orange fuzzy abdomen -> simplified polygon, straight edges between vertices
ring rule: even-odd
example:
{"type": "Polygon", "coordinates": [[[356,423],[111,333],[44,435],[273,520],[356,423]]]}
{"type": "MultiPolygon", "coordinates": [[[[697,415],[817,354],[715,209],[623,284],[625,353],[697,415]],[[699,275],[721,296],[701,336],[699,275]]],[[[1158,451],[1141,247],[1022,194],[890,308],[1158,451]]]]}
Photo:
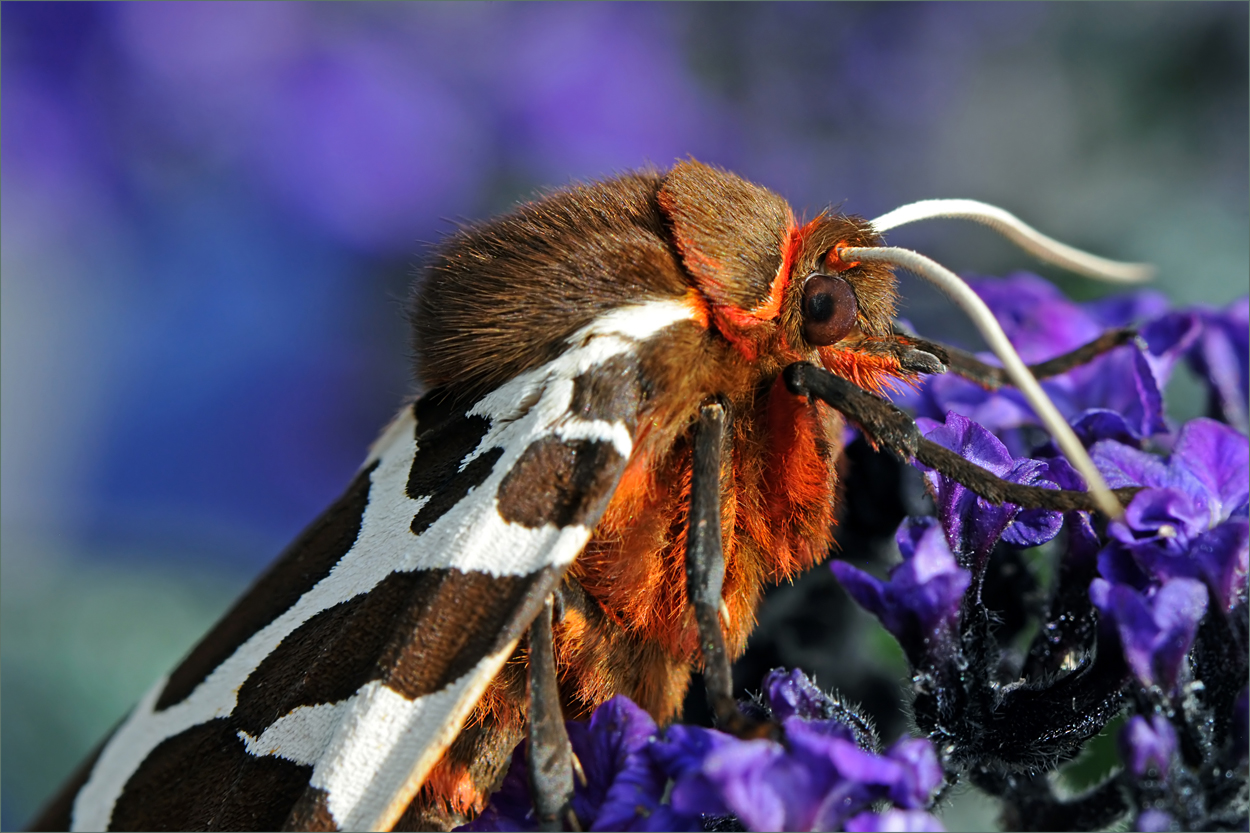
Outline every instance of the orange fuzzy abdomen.
{"type": "MultiPolygon", "coordinates": [[[[840,450],[841,420],[833,411],[790,394],[779,378],[766,395],[734,415],[732,443],[722,482],[722,532],[725,566],[723,597],[729,615],[721,618],[731,656],[739,656],[755,623],[755,612],[765,585],[790,578],[824,559],[832,540],[836,459],[840,450]]],[[[689,665],[698,663],[698,634],[686,595],[685,560],[691,469],[690,438],[685,436],[658,463],[643,457],[632,460],[607,510],[571,573],[613,623],[636,640],[653,645],[666,663],[687,667],[674,682],[683,691],[689,665]]],[[[677,692],[658,698],[650,691],[649,703],[638,701],[660,720],[669,719],[681,701],[677,692]]],[[[610,687],[599,681],[590,686],[597,694],[610,687]]],[[[633,691],[619,691],[638,700],[633,691]]]]}

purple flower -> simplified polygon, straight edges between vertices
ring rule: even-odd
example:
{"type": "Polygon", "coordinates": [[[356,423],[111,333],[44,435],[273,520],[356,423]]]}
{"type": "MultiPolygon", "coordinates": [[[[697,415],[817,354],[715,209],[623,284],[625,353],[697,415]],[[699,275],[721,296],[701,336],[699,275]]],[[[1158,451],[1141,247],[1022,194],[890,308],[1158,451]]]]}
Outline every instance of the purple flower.
{"type": "Polygon", "coordinates": [[[1112,487],[1135,485],[1151,487],[1137,494],[1127,508],[1124,519],[1107,526],[1112,540],[1099,556],[1099,569],[1104,577],[1145,590],[1148,583],[1173,578],[1196,578],[1205,582],[1222,610],[1229,610],[1245,592],[1250,545],[1250,524],[1246,520],[1250,475],[1250,441],[1227,425],[1199,418],[1186,424],[1177,438],[1172,454],[1166,461],[1154,455],[1110,441],[1098,442],[1091,451],[1095,461],[1112,487]]]}
{"type": "MultiPolygon", "coordinates": [[[[1022,510],[1013,504],[993,505],[948,476],[929,469],[927,476],[936,493],[939,514],[952,550],[978,574],[983,570],[985,561],[1000,538],[1013,545],[1022,547],[1035,546],[1054,538],[1062,524],[1062,513],[1040,510],[1022,510]]],[[[1003,443],[982,426],[956,413],[948,412],[943,425],[921,417],[917,423],[926,438],[960,454],[964,458],[1011,482],[1033,486],[1056,487],[1049,462],[1023,458],[1014,458],[1003,443]]]]}
{"type": "Polygon", "coordinates": [[[1175,821],[1171,815],[1161,810],[1150,809],[1139,814],[1132,829],[1146,833],[1161,833],[1179,829],[1175,821]]]}
{"type": "Polygon", "coordinates": [[[1208,528],[1210,515],[1206,502],[1201,495],[1177,489],[1162,488],[1145,490],[1137,494],[1125,511],[1124,519],[1109,530],[1111,535],[1130,547],[1156,549],[1161,548],[1172,554],[1184,554],[1190,541],[1208,528]]]}
{"type": "Polygon", "coordinates": [[[588,781],[581,794],[574,797],[573,808],[580,818],[594,819],[592,830],[650,829],[646,827],[628,827],[627,823],[641,808],[658,809],[666,780],[651,764],[644,751],[657,735],[656,726],[648,714],[624,696],[616,696],[596,709],[589,724],[575,723],[582,742],[574,746],[588,781]]]}
{"type": "MultiPolygon", "coordinates": [[[[800,729],[795,738],[790,737],[790,724],[801,725],[800,721],[792,719],[786,723],[788,739],[797,743],[789,754],[780,744],[766,740],[748,741],[719,748],[703,761],[702,774],[731,811],[735,813],[746,827],[757,830],[815,829],[817,815],[821,809],[821,799],[832,792],[837,785],[837,773],[830,761],[819,756],[812,756],[800,729]]],[[[676,806],[680,799],[675,785],[673,801],[676,806]]]]}
{"type": "Polygon", "coordinates": [[[1203,485],[1211,499],[1212,525],[1222,519],[1234,516],[1246,517],[1248,500],[1250,500],[1250,440],[1226,425],[1207,419],[1195,419],[1183,427],[1173,448],[1172,462],[1184,465],[1203,485]]]}
{"type": "Polygon", "coordinates": [[[782,722],[793,715],[808,720],[821,720],[831,718],[833,711],[833,704],[829,697],[818,687],[798,668],[787,673],[782,669],[774,669],[766,675],[763,685],[763,693],[767,704],[775,720],[782,722]]]}
{"type": "Polygon", "coordinates": [[[934,816],[926,812],[915,810],[903,810],[893,809],[880,813],[865,812],[855,816],[847,821],[844,830],[851,831],[890,833],[925,833],[929,831],[944,831],[945,829],[934,816]]]}
{"type": "Polygon", "coordinates": [[[832,561],[830,567],[844,587],[856,602],[878,618],[882,624],[899,642],[915,668],[925,665],[926,661],[953,649],[962,597],[973,579],[971,573],[958,565],[950,551],[940,526],[932,518],[909,522],[900,528],[897,538],[904,561],[893,569],[888,580],[883,582],[845,562],[832,561]]]}
{"type": "MultiPolygon", "coordinates": [[[[1113,426],[1118,433],[1126,432],[1137,441],[1166,429],[1161,392],[1176,361],[1196,342],[1202,326],[1193,313],[1168,313],[1166,301],[1156,292],[1139,292],[1085,305],[1073,303],[1050,283],[1024,272],[1006,278],[970,281],[974,289],[984,299],[1026,362],[1041,362],[1088,343],[1108,329],[1146,320],[1140,334],[1148,349],[1144,351],[1135,344],[1121,346],[1084,365],[1041,383],[1063,415],[1077,423],[1091,410],[1117,414],[1113,426]]],[[[1030,448],[1029,435],[1019,429],[1040,424],[1024,398],[1012,387],[990,392],[951,373],[930,378],[915,404],[918,415],[936,418],[949,411],[960,412],[999,435],[1016,454],[1030,448]]],[[[995,357],[983,354],[983,361],[998,363],[995,357]]],[[[1097,427],[1111,427],[1105,415],[1097,427]]]]}
{"type": "Polygon", "coordinates": [[[1131,717],[1121,731],[1119,737],[1119,746],[1121,757],[1130,772],[1138,779],[1149,777],[1166,778],[1172,758],[1176,751],[1177,743],[1176,733],[1171,724],[1163,715],[1155,714],[1149,720],[1141,715],[1131,717]]]}
{"type": "Polygon", "coordinates": [[[749,830],[813,830],[840,829],[851,816],[870,808],[874,802],[887,798],[910,810],[929,805],[933,791],[943,782],[943,773],[929,741],[907,738],[881,757],[858,747],[847,729],[831,721],[808,722],[792,716],[783,722],[787,745],[768,740],[740,741],[723,735],[710,743],[712,732],[676,726],[652,750],[665,764],[673,776],[672,807],[679,814],[733,812],[749,830]]]}
{"type": "MultiPolygon", "coordinates": [[[[1071,427],[1078,438],[1087,448],[1104,439],[1114,440],[1125,445],[1140,448],[1143,440],[1129,424],[1123,415],[1115,411],[1099,408],[1092,408],[1085,411],[1071,422],[1071,427]]],[[[1047,444],[1047,450],[1058,454],[1057,449],[1051,442],[1047,444]]]]}
{"type": "Polygon", "coordinates": [[[716,788],[703,772],[704,761],[716,751],[742,743],[732,736],[716,731],[699,727],[677,724],[668,728],[662,738],[648,748],[649,756],[666,775],[674,781],[671,797],[672,811],[694,818],[701,814],[720,815],[729,813],[716,788]]]}
{"type": "Polygon", "coordinates": [[[1195,312],[1203,324],[1201,335],[1186,356],[1191,367],[1208,382],[1210,394],[1209,413],[1222,419],[1244,432],[1250,431],[1250,421],[1247,414],[1247,400],[1250,393],[1248,382],[1250,357],[1250,298],[1242,297],[1221,310],[1198,307],[1195,312]]]}
{"type": "MultiPolygon", "coordinates": [[[[645,750],[657,734],[655,723],[648,714],[625,697],[618,695],[597,708],[589,723],[571,722],[566,723],[571,744],[585,772],[586,784],[576,783],[572,807],[575,814],[593,830],[681,829],[660,802],[668,778],[655,767],[645,750]]],[[[461,830],[536,830],[523,744],[514,752],[513,761],[500,790],[491,796],[490,804],[480,816],[461,830]]]]}
{"type": "Polygon", "coordinates": [[[1173,691],[1178,680],[1183,660],[1192,646],[1199,622],[1207,611],[1208,595],[1205,585],[1191,579],[1177,578],[1167,582],[1156,592],[1147,596],[1132,587],[1099,579],[1093,581],[1090,588],[1091,599],[1100,612],[1116,628],[1128,666],[1141,683],[1148,687],[1156,685],[1167,692],[1173,691]]]}
{"type": "Polygon", "coordinates": [[[476,819],[455,829],[459,831],[529,831],[537,829],[537,822],[532,812],[532,801],[530,796],[524,742],[514,750],[509,768],[498,790],[490,796],[488,805],[476,819]]]}
{"type": "Polygon", "coordinates": [[[903,765],[901,776],[891,788],[890,799],[899,807],[914,809],[926,807],[931,803],[932,795],[944,782],[944,774],[932,743],[924,739],[902,738],[887,751],[886,757],[903,765]]]}

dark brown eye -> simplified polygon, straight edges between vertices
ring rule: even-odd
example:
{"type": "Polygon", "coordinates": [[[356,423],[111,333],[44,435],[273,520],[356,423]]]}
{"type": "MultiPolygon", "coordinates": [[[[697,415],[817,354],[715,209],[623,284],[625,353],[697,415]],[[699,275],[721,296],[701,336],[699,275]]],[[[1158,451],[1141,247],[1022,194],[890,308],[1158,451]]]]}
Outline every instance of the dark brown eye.
{"type": "Polygon", "coordinates": [[[803,320],[803,334],[806,341],[815,346],[825,346],[835,344],[853,331],[856,325],[858,310],[855,295],[849,283],[841,278],[816,273],[808,277],[804,285],[802,306],[803,320]]]}

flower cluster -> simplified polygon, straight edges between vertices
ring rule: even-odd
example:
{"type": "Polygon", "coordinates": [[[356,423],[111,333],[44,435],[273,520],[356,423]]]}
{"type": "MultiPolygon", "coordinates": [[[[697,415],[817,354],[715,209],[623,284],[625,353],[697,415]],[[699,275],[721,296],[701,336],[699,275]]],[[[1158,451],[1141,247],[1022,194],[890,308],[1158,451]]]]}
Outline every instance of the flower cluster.
{"type": "MultiPolygon", "coordinates": [[[[1007,820],[1036,829],[1090,829],[1132,812],[1136,830],[1246,828],[1247,559],[1250,548],[1248,444],[1246,431],[1247,300],[1223,309],[1168,310],[1160,296],[1146,292],[1079,306],[1036,277],[1021,275],[1004,281],[975,284],[1027,361],[1042,362],[1091,342],[1106,328],[1136,325],[1138,338],[1043,383],[1111,486],[1138,488],[1122,518],[1102,525],[1085,512],[1058,513],[989,503],[939,472],[925,470],[939,518],[910,519],[897,534],[903,560],[884,582],[841,561],[831,567],[848,592],[899,641],[915,674],[912,708],[918,727],[944,751],[948,777],[964,776],[1005,800],[1007,820]],[[1014,656],[997,611],[989,610],[980,592],[997,562],[1019,561],[1022,551],[1047,543],[1055,574],[1046,602],[1034,611],[1039,629],[1024,655],[1014,656]],[[1123,770],[1082,797],[1062,801],[1040,774],[1073,757],[1109,720],[1127,708],[1131,714],[1119,736],[1123,770]],[[1183,361],[1207,384],[1209,414],[1173,429],[1165,411],[1163,391],[1174,368],[1183,361]]],[[[1015,390],[989,391],[949,374],[932,380],[913,400],[924,435],[1011,482],[1049,488],[1084,489],[1081,478],[1037,432],[1035,415],[1015,390]]]]}
{"type": "MultiPolygon", "coordinates": [[[[1081,305],[1066,298],[1054,285],[1024,272],[1006,279],[973,280],[969,282],[990,307],[1026,363],[1038,363],[1087,344],[1109,329],[1135,325],[1138,332],[1136,343],[1123,345],[1073,370],[1042,382],[1044,389],[1083,439],[1111,437],[1136,445],[1168,430],[1162,393],[1178,363],[1184,362],[1208,384],[1209,412],[1244,433],[1247,429],[1247,316],[1250,305],[1245,297],[1220,310],[1203,307],[1173,311],[1160,293],[1144,291],[1081,305]]],[[[1000,437],[1015,454],[1022,454],[1036,446],[1040,422],[1020,393],[1011,387],[990,391],[952,373],[932,378],[911,402],[918,416],[941,420],[951,411],[964,415],[1000,437]]],[[[998,362],[991,354],[978,356],[991,365],[998,362]]]]}
{"type": "MultiPolygon", "coordinates": [[[[784,740],[743,740],[712,729],[678,724],[660,732],[652,718],[625,697],[614,698],[598,708],[588,723],[568,722],[570,742],[587,778],[576,785],[572,808],[583,830],[679,830],[738,829],[767,830],[942,830],[936,819],[927,812],[944,777],[936,752],[928,740],[904,738],[882,753],[873,728],[841,703],[821,691],[799,671],[773,671],[765,678],[760,698],[743,706],[758,719],[775,721],[784,740]]],[[[509,773],[485,812],[462,830],[537,830],[530,799],[524,745],[515,752],[509,773]]]]}

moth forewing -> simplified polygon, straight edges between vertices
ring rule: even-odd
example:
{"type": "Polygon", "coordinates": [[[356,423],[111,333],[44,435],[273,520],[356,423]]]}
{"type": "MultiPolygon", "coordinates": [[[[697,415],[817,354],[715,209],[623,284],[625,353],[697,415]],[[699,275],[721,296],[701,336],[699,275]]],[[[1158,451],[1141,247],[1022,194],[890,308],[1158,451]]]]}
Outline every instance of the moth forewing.
{"type": "MultiPolygon", "coordinates": [[[[159,683],[111,738],[74,804],[73,829],[137,826],[281,825],[298,796],[291,821],[300,826],[374,829],[392,826],[523,634],[536,610],[586,542],[632,450],[632,416],[606,407],[579,417],[571,405],[604,363],[687,314],[686,309],[662,305],[614,311],[580,333],[564,354],[466,406],[436,391],[396,417],[371,452],[362,474],[368,484],[362,501],[359,487],[313,528],[231,614],[236,620],[280,594],[296,598],[210,668],[204,657],[224,650],[197,650],[174,675],[180,682],[178,695],[159,683]],[[288,771],[286,792],[265,797],[276,810],[270,815],[240,817],[217,806],[241,798],[220,790],[262,759],[288,771]],[[141,796],[165,785],[162,774],[179,763],[192,774],[181,785],[197,794],[178,815],[151,817],[141,796]],[[323,551],[346,536],[318,532],[358,511],[358,529],[344,553],[323,551]],[[231,747],[221,760],[205,760],[202,738],[189,735],[212,724],[212,742],[231,747]],[[294,594],[292,578],[303,578],[307,588],[294,594]],[[149,773],[158,757],[161,773],[149,773]]],[[[227,641],[229,626],[212,633],[206,643],[227,641]]],[[[613,386],[627,385],[614,366],[613,386]]]]}

